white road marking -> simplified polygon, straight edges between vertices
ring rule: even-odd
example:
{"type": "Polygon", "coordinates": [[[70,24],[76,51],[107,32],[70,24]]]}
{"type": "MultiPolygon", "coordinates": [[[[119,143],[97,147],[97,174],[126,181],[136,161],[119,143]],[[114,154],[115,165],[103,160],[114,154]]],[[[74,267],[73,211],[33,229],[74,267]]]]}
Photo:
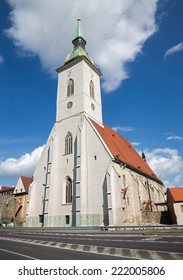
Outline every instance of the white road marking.
{"type": "MultiPolygon", "coordinates": [[[[127,257],[128,259],[132,258],[133,259],[152,259],[156,260],[164,258],[160,255],[161,253],[166,254],[170,257],[174,259],[183,259],[183,254],[181,253],[176,253],[164,251],[152,251],[148,250],[123,248],[107,247],[91,245],[77,244],[65,243],[61,243],[59,242],[54,245],[55,242],[49,241],[43,244],[42,242],[46,242],[41,240],[27,239],[16,238],[6,237],[0,237],[1,240],[6,240],[24,243],[32,244],[40,246],[43,246],[66,250],[70,250],[79,251],[83,252],[84,251],[88,253],[102,254],[106,255],[122,257],[127,257]],[[149,254],[149,258],[144,258],[140,253],[145,252],[149,254]],[[85,250],[85,246],[88,246],[88,250],[85,250]],[[115,251],[111,255],[111,249],[115,251]],[[126,251],[130,252],[128,253],[130,254],[126,255],[126,251]],[[101,252],[98,250],[102,249],[102,251],[101,252]]],[[[139,242],[144,242],[143,240],[139,240],[139,242]]]]}
{"type": "Polygon", "coordinates": [[[22,254],[12,251],[11,251],[4,249],[0,248],[0,250],[6,252],[17,255],[25,257],[31,259],[35,260],[39,260],[39,259],[26,255],[22,254]]]}
{"type": "Polygon", "coordinates": [[[154,241],[160,239],[155,237],[154,237],[151,237],[147,238],[141,239],[141,241],[154,241]]]}

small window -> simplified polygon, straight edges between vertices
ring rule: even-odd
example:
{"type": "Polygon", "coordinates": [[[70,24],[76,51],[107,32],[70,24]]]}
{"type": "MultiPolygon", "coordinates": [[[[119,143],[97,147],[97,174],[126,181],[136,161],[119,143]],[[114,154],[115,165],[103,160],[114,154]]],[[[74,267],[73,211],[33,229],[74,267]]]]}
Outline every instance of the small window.
{"type": "Polygon", "coordinates": [[[71,216],[67,215],[65,217],[66,224],[70,224],[70,217],[71,216]]]}
{"type": "Polygon", "coordinates": [[[73,79],[69,79],[67,85],[67,97],[69,97],[73,95],[74,95],[74,83],[73,79]]]}
{"type": "Polygon", "coordinates": [[[90,82],[90,95],[94,100],[95,96],[94,84],[92,80],[90,82]]]}
{"type": "Polygon", "coordinates": [[[181,211],[183,212],[183,205],[179,206],[181,207],[181,211]]]}
{"type": "Polygon", "coordinates": [[[39,215],[39,223],[43,223],[43,215],[39,215]]]}
{"type": "Polygon", "coordinates": [[[72,181],[70,177],[67,177],[66,182],[66,203],[72,203],[72,181]]]}
{"type": "Polygon", "coordinates": [[[72,134],[69,132],[68,132],[65,139],[65,154],[67,155],[68,154],[72,154],[72,141],[73,143],[72,138],[72,134]]]}

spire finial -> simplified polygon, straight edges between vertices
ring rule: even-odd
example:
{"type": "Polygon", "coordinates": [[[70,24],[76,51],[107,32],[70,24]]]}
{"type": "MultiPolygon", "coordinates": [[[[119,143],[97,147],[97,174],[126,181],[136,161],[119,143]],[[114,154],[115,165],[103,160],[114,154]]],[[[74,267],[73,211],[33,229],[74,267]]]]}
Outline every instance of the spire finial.
{"type": "Polygon", "coordinates": [[[142,149],[142,158],[146,163],[146,157],[144,151],[142,149]]]}

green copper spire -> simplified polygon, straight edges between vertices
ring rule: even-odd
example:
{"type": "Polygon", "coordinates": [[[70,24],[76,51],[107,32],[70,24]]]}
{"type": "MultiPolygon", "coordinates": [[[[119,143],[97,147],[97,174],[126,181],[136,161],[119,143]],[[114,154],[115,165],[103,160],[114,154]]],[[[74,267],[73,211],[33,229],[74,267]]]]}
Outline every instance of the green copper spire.
{"type": "Polygon", "coordinates": [[[80,37],[84,38],[84,36],[81,23],[81,19],[79,17],[77,20],[76,36],[77,37],[75,38],[80,37]]]}
{"type": "Polygon", "coordinates": [[[79,46],[85,50],[86,41],[85,41],[82,29],[81,23],[81,19],[79,18],[78,17],[77,21],[76,36],[74,40],[72,42],[74,46],[74,49],[78,48],[79,46]]]}
{"type": "Polygon", "coordinates": [[[74,38],[72,42],[74,47],[73,51],[66,57],[65,64],[78,57],[84,56],[93,64],[94,64],[93,61],[85,50],[85,46],[87,42],[85,41],[81,24],[81,20],[79,17],[77,20],[76,35],[76,37],[74,38]]]}

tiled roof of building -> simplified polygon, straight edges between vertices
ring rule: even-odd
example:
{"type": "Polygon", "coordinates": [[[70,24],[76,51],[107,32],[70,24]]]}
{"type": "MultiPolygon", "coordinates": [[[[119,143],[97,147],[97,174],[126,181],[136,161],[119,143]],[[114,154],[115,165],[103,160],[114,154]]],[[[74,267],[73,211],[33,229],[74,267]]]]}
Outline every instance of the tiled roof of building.
{"type": "Polygon", "coordinates": [[[183,187],[178,187],[176,188],[168,188],[168,190],[171,194],[174,201],[175,202],[179,202],[183,201],[183,187]]]}
{"type": "Polygon", "coordinates": [[[21,176],[21,179],[25,189],[25,192],[28,193],[29,191],[29,185],[32,183],[33,179],[29,177],[21,176]]]}
{"type": "Polygon", "coordinates": [[[128,167],[136,170],[137,171],[146,175],[154,180],[155,180],[162,184],[162,183],[155,174],[149,166],[141,157],[131,144],[131,143],[124,138],[115,131],[106,125],[105,124],[102,126],[95,122],[94,120],[90,119],[91,122],[103,140],[112,155],[116,161],[122,162],[128,166],[128,167]]]}
{"type": "Polygon", "coordinates": [[[4,186],[0,186],[0,192],[9,192],[13,191],[15,187],[4,186]]]}

